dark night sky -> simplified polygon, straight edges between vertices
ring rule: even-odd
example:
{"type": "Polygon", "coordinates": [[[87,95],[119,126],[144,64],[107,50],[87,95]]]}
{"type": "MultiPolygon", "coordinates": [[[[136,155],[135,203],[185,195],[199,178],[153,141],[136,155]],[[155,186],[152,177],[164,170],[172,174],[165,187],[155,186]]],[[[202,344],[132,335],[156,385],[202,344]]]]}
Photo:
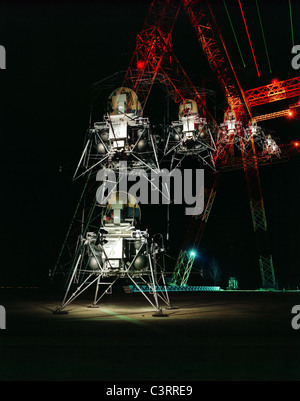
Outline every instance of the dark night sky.
{"type": "MultiPolygon", "coordinates": [[[[126,70],[134,51],[136,34],[141,30],[150,2],[126,1],[69,1],[52,2],[14,1],[0,1],[0,44],[6,47],[8,69],[0,71],[1,103],[0,113],[2,178],[1,205],[1,252],[0,285],[39,284],[47,275],[48,270],[55,262],[75,207],[81,187],[79,183],[72,183],[71,178],[81,153],[84,136],[88,124],[92,84],[116,72],[126,70]],[[60,174],[59,165],[65,166],[60,174]]],[[[243,68],[222,1],[212,1],[212,6],[244,90],[270,83],[272,78],[287,79],[300,74],[291,68],[291,37],[288,4],[282,1],[272,2],[264,0],[259,1],[273,73],[269,71],[254,0],[242,2],[262,78],[258,79],[237,1],[226,1],[247,66],[243,68]]],[[[214,257],[218,258],[227,280],[229,274],[236,275],[244,288],[259,286],[259,273],[245,180],[242,171],[224,175],[199,252],[200,256],[196,264],[207,263],[214,257]]],[[[299,262],[300,193],[298,183],[300,165],[296,160],[281,165],[269,166],[261,168],[261,179],[276,273],[280,287],[300,285],[299,262]]],[[[221,116],[224,105],[222,96],[185,15],[181,13],[174,29],[173,50],[196,86],[205,84],[207,88],[217,91],[217,113],[221,116]]],[[[267,132],[272,132],[283,144],[299,137],[299,120],[276,119],[265,122],[263,126],[267,132]]],[[[144,114],[154,123],[162,122],[165,97],[161,96],[161,89],[155,87],[144,114]]],[[[182,236],[179,224],[187,224],[180,208],[171,210],[171,238],[173,248],[179,249],[182,236]]],[[[300,14],[300,4],[292,0],[293,8],[295,44],[300,43],[300,26],[295,23],[300,14]]],[[[281,109],[278,101],[272,107],[259,109],[262,113],[281,109]]],[[[153,225],[161,230],[161,218],[153,225]]],[[[101,120],[104,110],[96,110],[101,120]]]]}

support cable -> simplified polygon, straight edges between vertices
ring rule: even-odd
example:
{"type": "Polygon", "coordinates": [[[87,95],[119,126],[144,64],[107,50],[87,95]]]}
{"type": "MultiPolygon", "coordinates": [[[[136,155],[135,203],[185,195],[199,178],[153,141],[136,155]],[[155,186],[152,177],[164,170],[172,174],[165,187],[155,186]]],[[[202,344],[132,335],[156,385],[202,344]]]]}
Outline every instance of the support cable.
{"type": "Polygon", "coordinates": [[[242,16],[244,23],[248,38],[250,46],[254,61],[257,72],[258,77],[262,76],[261,75],[258,68],[257,62],[255,56],[254,51],[251,40],[247,25],[243,10],[240,0],[238,0],[238,1],[242,15],[242,16]]]}
{"type": "Polygon", "coordinates": [[[269,56],[266,42],[265,38],[264,31],[263,27],[260,13],[258,4],[257,0],[256,0],[257,12],[258,12],[259,20],[261,28],[264,44],[267,57],[269,68],[270,73],[272,73],[272,69],[271,68],[269,56]]]}
{"type": "Polygon", "coordinates": [[[241,57],[243,65],[243,67],[246,67],[241,50],[237,38],[232,22],[225,0],[223,0],[224,6],[228,17],[233,34],[241,57]]]}
{"type": "Polygon", "coordinates": [[[292,43],[293,48],[294,46],[294,37],[293,26],[292,11],[291,4],[291,0],[289,0],[289,9],[290,17],[291,29],[292,43]]]}

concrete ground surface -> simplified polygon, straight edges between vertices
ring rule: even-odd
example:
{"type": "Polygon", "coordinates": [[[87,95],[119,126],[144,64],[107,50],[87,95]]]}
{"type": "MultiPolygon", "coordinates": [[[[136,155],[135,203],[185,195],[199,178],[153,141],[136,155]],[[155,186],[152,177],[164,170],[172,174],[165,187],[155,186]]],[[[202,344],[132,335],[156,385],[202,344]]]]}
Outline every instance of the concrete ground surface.
{"type": "Polygon", "coordinates": [[[62,300],[59,296],[43,295],[38,291],[5,291],[0,289],[0,304],[6,308],[6,330],[0,330],[0,381],[18,380],[25,381],[133,381],[182,381],[186,382],[201,381],[275,381],[300,381],[300,330],[293,329],[291,323],[293,316],[291,310],[294,305],[300,304],[300,293],[286,292],[234,292],[170,293],[171,302],[177,309],[165,310],[169,317],[152,317],[154,311],[141,294],[119,293],[105,296],[97,308],[87,308],[90,300],[85,296],[76,300],[67,307],[68,314],[57,315],[52,313],[62,300]]]}

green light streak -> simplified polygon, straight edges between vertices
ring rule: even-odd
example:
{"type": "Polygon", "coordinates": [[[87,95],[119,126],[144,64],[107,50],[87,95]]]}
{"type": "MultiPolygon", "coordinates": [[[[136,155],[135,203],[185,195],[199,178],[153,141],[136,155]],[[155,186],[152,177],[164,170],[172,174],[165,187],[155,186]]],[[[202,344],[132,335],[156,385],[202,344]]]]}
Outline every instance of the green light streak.
{"type": "Polygon", "coordinates": [[[235,40],[241,57],[243,64],[244,67],[246,67],[240,48],[233,26],[230,15],[227,8],[225,1],[226,0],[223,0],[223,1],[225,8],[230,24],[235,40]]]}
{"type": "Polygon", "coordinates": [[[294,39],[293,26],[292,11],[291,4],[291,0],[289,0],[289,9],[290,17],[291,27],[292,43],[293,48],[294,46],[294,39]]]}
{"type": "MultiPolygon", "coordinates": [[[[150,330],[156,332],[163,333],[164,331],[158,327],[156,327],[145,322],[139,319],[137,319],[122,315],[112,311],[112,310],[105,308],[101,308],[100,310],[105,313],[109,315],[113,316],[118,319],[137,325],[143,327],[145,327],[150,330]]],[[[93,318],[86,318],[85,320],[91,321],[104,320],[108,320],[104,318],[95,317],[93,318]]],[[[154,317],[149,318],[151,321],[154,317]]],[[[143,320],[147,319],[147,317],[144,319],[143,320]]]]}
{"type": "Polygon", "coordinates": [[[141,325],[143,325],[143,323],[133,318],[128,317],[114,312],[110,310],[105,308],[101,308],[101,312],[102,311],[119,319],[133,323],[141,325]]]}
{"type": "Polygon", "coordinates": [[[267,57],[269,68],[270,73],[272,73],[268,51],[265,38],[264,31],[261,18],[259,9],[257,0],[256,0],[257,12],[258,12],[259,20],[261,28],[264,44],[267,57]]]}

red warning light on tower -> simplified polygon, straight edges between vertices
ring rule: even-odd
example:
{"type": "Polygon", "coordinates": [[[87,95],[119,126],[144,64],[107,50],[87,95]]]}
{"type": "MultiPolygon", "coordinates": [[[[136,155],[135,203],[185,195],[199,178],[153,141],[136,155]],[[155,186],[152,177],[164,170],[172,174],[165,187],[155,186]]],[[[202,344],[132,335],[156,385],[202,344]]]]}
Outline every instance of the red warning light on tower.
{"type": "Polygon", "coordinates": [[[138,61],[137,63],[137,67],[140,71],[141,70],[144,68],[145,62],[143,61],[138,61]]]}

